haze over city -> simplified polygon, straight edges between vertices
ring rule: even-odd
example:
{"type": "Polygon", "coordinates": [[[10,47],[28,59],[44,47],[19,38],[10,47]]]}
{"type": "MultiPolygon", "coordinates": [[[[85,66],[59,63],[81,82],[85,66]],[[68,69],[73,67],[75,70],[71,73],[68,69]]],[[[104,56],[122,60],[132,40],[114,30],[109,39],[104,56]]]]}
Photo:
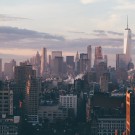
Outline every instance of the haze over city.
{"type": "MultiPolygon", "coordinates": [[[[14,0],[10,1],[6,0],[1,0],[0,3],[0,54],[4,61],[9,61],[11,57],[17,59],[17,61],[20,61],[35,55],[37,50],[40,51],[42,47],[46,47],[49,53],[53,50],[62,50],[64,53],[64,55],[70,54],[75,55],[77,51],[86,52],[86,46],[90,44],[94,50],[95,46],[102,46],[105,54],[109,54],[108,59],[111,60],[111,64],[115,66],[114,62],[116,53],[122,53],[123,47],[123,36],[124,30],[126,26],[126,20],[127,14],[129,17],[129,25],[133,34],[134,30],[135,18],[134,20],[133,15],[135,8],[135,2],[132,0],[75,0],[38,0],[19,0],[21,1],[14,0]]],[[[134,46],[134,34],[132,36],[132,46],[134,46]]]]}
{"type": "Polygon", "coordinates": [[[135,135],[135,46],[135,30],[134,32],[135,20],[134,16],[135,8],[135,0],[11,0],[1,0],[0,3],[0,135],[115,135],[135,135]]]}

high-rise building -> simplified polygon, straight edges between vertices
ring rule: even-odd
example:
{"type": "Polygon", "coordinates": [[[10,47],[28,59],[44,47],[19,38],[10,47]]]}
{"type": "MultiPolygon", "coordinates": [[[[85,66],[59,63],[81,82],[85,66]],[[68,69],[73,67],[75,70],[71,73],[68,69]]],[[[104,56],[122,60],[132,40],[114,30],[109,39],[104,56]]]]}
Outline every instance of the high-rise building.
{"type": "Polygon", "coordinates": [[[88,71],[90,71],[92,62],[92,49],[90,44],[87,48],[88,60],[88,71]]]}
{"type": "Polygon", "coordinates": [[[99,46],[95,48],[95,56],[94,65],[95,67],[98,66],[99,63],[104,61],[102,52],[102,48],[103,47],[99,46]]]}
{"type": "Polygon", "coordinates": [[[80,55],[80,73],[86,73],[84,72],[88,71],[88,54],[82,53],[80,55]]]}
{"type": "Polygon", "coordinates": [[[126,95],[126,135],[134,135],[135,133],[135,126],[134,128],[135,122],[135,95],[133,90],[127,90],[126,95]]]}
{"type": "Polygon", "coordinates": [[[64,65],[63,61],[63,57],[55,57],[54,62],[54,69],[53,70],[55,75],[62,75],[63,73],[63,63],[64,65]]]}
{"type": "Polygon", "coordinates": [[[109,89],[108,85],[110,76],[109,73],[105,73],[101,76],[100,77],[100,86],[101,92],[108,92],[108,87],[109,89]]]}
{"type": "Polygon", "coordinates": [[[124,32],[124,54],[126,54],[126,61],[128,64],[131,60],[131,34],[132,36],[131,30],[128,26],[128,17],[127,20],[127,27],[124,32]]]}
{"type": "Polygon", "coordinates": [[[40,71],[41,65],[41,58],[39,53],[37,50],[36,56],[35,56],[29,60],[31,61],[30,62],[34,70],[36,70],[36,76],[39,77],[40,77],[40,73],[41,69],[40,71]]]}
{"type": "Polygon", "coordinates": [[[14,59],[12,60],[8,63],[5,63],[4,66],[4,74],[6,79],[13,79],[14,77],[14,69],[16,65],[16,61],[14,59]]]}
{"type": "Polygon", "coordinates": [[[66,56],[66,63],[69,67],[70,66],[74,67],[74,56],[66,56]]]}
{"type": "Polygon", "coordinates": [[[66,70],[65,71],[69,74],[74,74],[74,64],[75,66],[74,61],[74,56],[66,56],[66,69],[65,67],[66,70]]]}
{"type": "Polygon", "coordinates": [[[25,115],[27,115],[28,121],[32,123],[38,123],[38,114],[39,98],[39,93],[41,89],[41,83],[40,79],[32,78],[34,77],[29,76],[29,78],[26,84],[26,88],[25,97],[24,102],[25,100],[25,106],[24,104],[25,108],[25,115]]]}
{"type": "Polygon", "coordinates": [[[103,47],[99,46],[95,48],[95,58],[98,59],[103,59],[102,48],[103,47]]]}
{"type": "Polygon", "coordinates": [[[45,48],[42,49],[41,60],[41,76],[44,76],[46,71],[47,71],[47,49],[45,48]]]}
{"type": "Polygon", "coordinates": [[[2,59],[0,57],[0,79],[2,79],[2,59]]]}
{"type": "Polygon", "coordinates": [[[0,81],[0,115],[4,114],[9,115],[13,115],[13,91],[9,89],[8,84],[8,83],[0,81]]]}
{"type": "Polygon", "coordinates": [[[56,59],[54,58],[57,57],[62,57],[62,51],[52,51],[52,60],[56,59]]]}
{"type": "Polygon", "coordinates": [[[79,55],[78,50],[75,58],[75,72],[78,73],[79,73],[79,67],[80,69],[79,62],[79,55]]]}
{"type": "Polygon", "coordinates": [[[27,63],[20,63],[20,66],[16,66],[15,69],[15,74],[16,90],[14,92],[14,104],[16,108],[17,112],[19,109],[20,108],[22,108],[22,104],[24,100],[26,87],[26,83],[29,78],[29,76],[36,77],[36,71],[32,69],[32,65],[27,65],[27,63]]]}
{"type": "Polygon", "coordinates": [[[116,77],[117,75],[116,79],[118,82],[127,80],[127,75],[128,65],[126,61],[126,54],[116,54],[116,77]]]}
{"type": "Polygon", "coordinates": [[[126,56],[126,54],[116,54],[116,69],[123,69],[127,70],[126,56]]]}
{"type": "Polygon", "coordinates": [[[105,73],[107,70],[107,56],[105,55],[103,59],[102,48],[103,47],[99,46],[95,48],[95,56],[94,65],[96,72],[97,77],[96,75],[96,77],[98,83],[101,75],[102,77],[103,73],[105,73]]]}
{"type": "Polygon", "coordinates": [[[58,73],[62,74],[63,72],[63,62],[62,51],[52,51],[51,64],[51,70],[53,74],[58,75],[60,74],[58,73]]]}

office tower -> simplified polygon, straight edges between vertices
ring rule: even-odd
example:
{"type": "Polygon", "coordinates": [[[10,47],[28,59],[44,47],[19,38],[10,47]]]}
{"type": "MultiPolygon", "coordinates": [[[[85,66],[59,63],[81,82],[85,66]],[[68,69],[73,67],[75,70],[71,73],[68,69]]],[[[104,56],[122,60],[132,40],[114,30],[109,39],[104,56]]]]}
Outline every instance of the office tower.
{"type": "Polygon", "coordinates": [[[61,72],[62,73],[63,72],[63,57],[62,57],[62,51],[52,51],[52,57],[51,57],[51,70],[53,74],[58,75],[59,74],[59,72],[61,72]],[[62,70],[60,71],[60,70],[62,70]],[[61,72],[62,71],[62,72],[61,72]]]}
{"type": "Polygon", "coordinates": [[[134,135],[135,133],[135,125],[134,127],[135,123],[135,95],[133,90],[127,90],[126,95],[126,135],[134,135]]]}
{"type": "Polygon", "coordinates": [[[2,79],[2,59],[0,57],[0,79],[2,79]]]}
{"type": "Polygon", "coordinates": [[[131,35],[131,30],[128,26],[128,17],[127,20],[127,27],[124,32],[124,54],[126,54],[126,63],[128,64],[131,60],[131,47],[132,49],[131,44],[131,37],[132,33],[131,35]]]}
{"type": "Polygon", "coordinates": [[[52,58],[50,54],[49,56],[49,68],[51,66],[51,62],[52,58]]]}
{"type": "Polygon", "coordinates": [[[27,63],[20,63],[20,66],[16,66],[15,69],[15,77],[16,87],[16,91],[14,93],[15,97],[14,95],[14,103],[16,104],[14,104],[16,108],[17,112],[21,107],[22,109],[22,104],[24,100],[25,93],[26,87],[26,83],[29,78],[29,76],[37,77],[36,76],[36,71],[32,69],[32,65],[27,65],[27,63]]]}
{"type": "Polygon", "coordinates": [[[99,47],[95,47],[95,56],[94,65],[96,69],[97,67],[99,64],[99,63],[103,62],[107,64],[107,57],[106,55],[103,59],[102,48],[101,46],[97,46],[99,47]]]}
{"type": "Polygon", "coordinates": [[[38,115],[37,111],[38,113],[39,99],[39,93],[41,89],[41,83],[40,79],[37,79],[33,77],[29,76],[29,78],[26,84],[26,85],[25,100],[24,98],[25,104],[24,102],[25,106],[24,104],[25,108],[25,115],[27,116],[28,120],[28,122],[34,123],[38,123],[38,115]]]}
{"type": "Polygon", "coordinates": [[[107,56],[105,55],[104,59],[103,57],[102,50],[101,46],[97,47],[95,49],[95,56],[94,65],[97,76],[96,77],[98,83],[101,75],[102,77],[103,73],[105,73],[107,70],[107,56]]]}
{"type": "Polygon", "coordinates": [[[104,55],[104,60],[107,65],[108,65],[108,59],[107,55],[104,55]]]}
{"type": "Polygon", "coordinates": [[[47,49],[45,48],[42,49],[41,60],[41,76],[44,76],[46,71],[47,71],[47,49]]]}
{"type": "Polygon", "coordinates": [[[82,53],[80,55],[80,73],[86,73],[84,72],[88,71],[88,54],[82,53]]]}
{"type": "Polygon", "coordinates": [[[75,116],[77,116],[77,95],[71,95],[73,94],[69,95],[63,95],[65,96],[61,95],[60,96],[59,101],[61,106],[64,108],[71,109],[75,110],[74,111],[75,116]]]}
{"type": "Polygon", "coordinates": [[[90,44],[87,48],[88,60],[88,70],[89,72],[91,68],[92,58],[92,49],[90,44]]]}
{"type": "Polygon", "coordinates": [[[74,67],[74,56],[66,56],[66,64],[70,66],[74,67]]]}
{"type": "Polygon", "coordinates": [[[126,56],[126,54],[116,54],[116,69],[120,69],[118,68],[123,69],[127,70],[126,56]]]}
{"type": "Polygon", "coordinates": [[[12,60],[8,63],[5,63],[4,66],[4,73],[5,79],[13,79],[14,77],[14,68],[16,65],[16,61],[14,59],[12,60]]]}
{"type": "Polygon", "coordinates": [[[54,58],[57,57],[62,57],[62,51],[52,51],[52,60],[56,59],[54,58]]]}
{"type": "Polygon", "coordinates": [[[66,65],[67,73],[70,74],[74,74],[74,56],[66,56],[66,65]]]}
{"type": "Polygon", "coordinates": [[[9,115],[13,115],[13,91],[9,89],[8,83],[6,82],[4,82],[0,81],[0,115],[4,114],[9,115]]]}
{"type": "Polygon", "coordinates": [[[34,57],[30,59],[30,63],[35,71],[36,71],[36,77],[40,77],[40,72],[41,62],[41,58],[39,53],[38,50],[35,57],[34,55],[34,57]]]}
{"type": "Polygon", "coordinates": [[[54,61],[54,69],[53,70],[55,75],[63,75],[63,63],[64,65],[63,61],[63,57],[55,57],[53,63],[54,61]]]}
{"type": "Polygon", "coordinates": [[[108,92],[108,86],[110,75],[109,73],[103,73],[102,77],[101,75],[100,78],[100,88],[101,92],[108,92]]]}
{"type": "Polygon", "coordinates": [[[37,52],[36,57],[36,64],[35,62],[36,68],[36,76],[39,77],[40,76],[40,72],[41,66],[40,67],[41,63],[41,58],[39,52],[37,52]]]}
{"type": "Polygon", "coordinates": [[[36,76],[36,74],[35,70],[32,69],[32,65],[28,65],[25,63],[20,63],[20,66],[16,66],[15,69],[15,82],[17,83],[18,87],[18,91],[20,91],[22,93],[26,92],[25,91],[25,89],[26,83],[29,78],[29,76],[37,77],[36,76]]]}
{"type": "Polygon", "coordinates": [[[79,73],[79,55],[78,50],[76,55],[75,62],[75,73],[79,73]]]}
{"type": "Polygon", "coordinates": [[[99,70],[99,64],[100,66],[103,65],[107,68],[107,54],[106,56],[105,54],[103,59],[102,48],[101,46],[97,47],[95,49],[95,54],[94,67],[97,69],[95,70],[99,70]]]}
{"type": "Polygon", "coordinates": [[[116,79],[118,82],[127,80],[127,75],[128,65],[126,61],[126,54],[116,54],[116,74],[117,78],[116,79]]]}
{"type": "Polygon", "coordinates": [[[95,55],[94,66],[96,66],[102,61],[103,61],[102,48],[101,46],[97,47],[95,49],[95,55]]]}

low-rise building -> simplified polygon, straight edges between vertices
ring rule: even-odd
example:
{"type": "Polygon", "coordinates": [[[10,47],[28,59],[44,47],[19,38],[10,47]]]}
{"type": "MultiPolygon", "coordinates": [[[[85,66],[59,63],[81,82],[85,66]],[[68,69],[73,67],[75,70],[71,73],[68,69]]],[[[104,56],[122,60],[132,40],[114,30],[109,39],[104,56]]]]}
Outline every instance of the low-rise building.
{"type": "Polygon", "coordinates": [[[69,94],[71,95],[60,95],[59,102],[61,107],[64,108],[69,109],[73,109],[74,111],[75,116],[77,116],[77,95],[69,94]]]}
{"type": "Polygon", "coordinates": [[[6,115],[2,115],[2,117],[0,119],[0,135],[18,135],[19,134],[19,130],[18,125],[19,127],[19,121],[21,120],[18,120],[14,117],[6,117],[6,115]]]}
{"type": "Polygon", "coordinates": [[[61,119],[62,120],[67,118],[68,116],[68,110],[66,108],[62,108],[57,105],[52,105],[54,106],[39,106],[38,114],[39,120],[43,121],[42,122],[47,119],[49,122],[54,122],[58,119],[61,119]]]}

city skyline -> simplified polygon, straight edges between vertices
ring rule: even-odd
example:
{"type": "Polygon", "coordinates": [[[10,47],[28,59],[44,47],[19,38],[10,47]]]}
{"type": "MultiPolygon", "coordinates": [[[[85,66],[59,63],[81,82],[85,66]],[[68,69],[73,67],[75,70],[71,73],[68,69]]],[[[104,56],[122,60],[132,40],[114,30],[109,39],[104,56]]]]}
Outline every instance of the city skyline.
{"type": "MultiPolygon", "coordinates": [[[[21,1],[13,0],[12,2],[6,1],[1,1],[0,3],[1,7],[0,22],[1,23],[0,28],[0,55],[5,61],[9,61],[12,56],[13,59],[17,57],[17,61],[21,61],[25,59],[29,58],[34,55],[44,47],[48,49],[48,53],[54,50],[59,50],[64,52],[64,56],[69,55],[75,55],[77,51],[86,52],[86,47],[91,44],[93,49],[97,46],[102,46],[105,53],[110,55],[108,58],[114,61],[116,53],[123,53],[123,46],[124,30],[126,27],[126,16],[129,15],[129,26],[134,33],[134,19],[132,18],[133,14],[135,2],[131,0],[115,0],[108,3],[107,0],[101,0],[103,1],[95,0],[77,0],[73,1],[61,0],[57,1],[51,0],[53,1],[45,0],[47,1],[39,0],[38,2],[34,0],[25,1],[21,1]],[[101,10],[99,6],[103,7],[101,10]]],[[[132,45],[134,45],[134,34],[132,35],[132,45]]]]}
{"type": "Polygon", "coordinates": [[[135,21],[134,17],[135,7],[135,0],[48,0],[1,0],[0,3],[0,135],[105,135],[133,135],[135,132],[135,61],[135,34],[134,27],[135,21]]]}

